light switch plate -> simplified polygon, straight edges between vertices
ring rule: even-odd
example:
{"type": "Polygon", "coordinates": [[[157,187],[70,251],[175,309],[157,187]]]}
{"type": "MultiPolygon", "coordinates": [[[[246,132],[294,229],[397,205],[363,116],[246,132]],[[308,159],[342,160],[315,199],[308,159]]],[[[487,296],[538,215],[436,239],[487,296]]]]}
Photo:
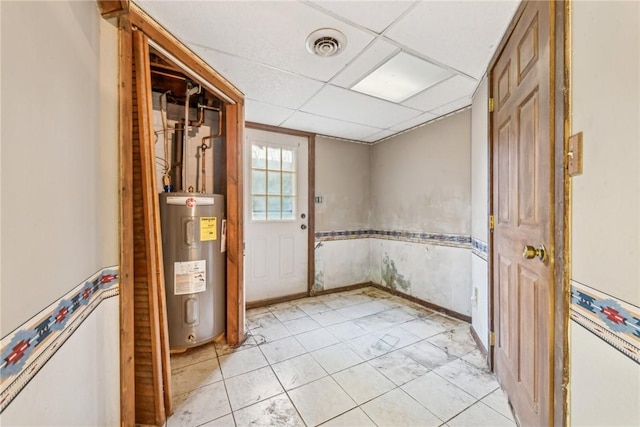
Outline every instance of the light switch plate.
{"type": "Polygon", "coordinates": [[[569,176],[574,176],[582,174],[583,170],[583,134],[584,133],[580,132],[569,137],[568,146],[568,172],[569,176]]]}

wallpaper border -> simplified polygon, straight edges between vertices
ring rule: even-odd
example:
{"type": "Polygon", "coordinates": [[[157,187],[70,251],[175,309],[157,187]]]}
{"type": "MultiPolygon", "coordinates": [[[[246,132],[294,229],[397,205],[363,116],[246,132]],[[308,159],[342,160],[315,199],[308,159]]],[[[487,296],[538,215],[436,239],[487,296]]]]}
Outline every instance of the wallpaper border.
{"type": "Polygon", "coordinates": [[[571,289],[571,307],[570,316],[577,323],[640,365],[640,307],[633,305],[578,282],[572,280],[571,289]]]}
{"type": "Polygon", "coordinates": [[[92,312],[106,299],[119,295],[119,266],[111,266],[102,269],[75,287],[61,298],[50,305],[0,340],[0,415],[50,359],[62,346],[92,312]]]}
{"type": "Polygon", "coordinates": [[[389,230],[361,229],[363,230],[320,231],[315,233],[315,241],[327,241],[372,238],[410,242],[471,249],[471,239],[470,235],[442,233],[434,233],[421,231],[389,230]]]}
{"type": "Polygon", "coordinates": [[[471,238],[472,242],[472,253],[485,261],[488,261],[488,244],[485,242],[481,240],[474,237],[471,238]]]}

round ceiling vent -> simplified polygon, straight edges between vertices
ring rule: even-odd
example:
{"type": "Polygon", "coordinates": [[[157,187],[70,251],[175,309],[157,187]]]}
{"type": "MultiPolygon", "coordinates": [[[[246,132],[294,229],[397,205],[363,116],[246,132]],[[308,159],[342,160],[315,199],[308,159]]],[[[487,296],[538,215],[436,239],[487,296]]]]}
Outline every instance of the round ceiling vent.
{"type": "Polygon", "coordinates": [[[336,29],[324,28],[313,32],[307,37],[306,44],[308,51],[318,56],[325,57],[334,56],[342,51],[346,45],[346,38],[344,34],[336,29]]]}

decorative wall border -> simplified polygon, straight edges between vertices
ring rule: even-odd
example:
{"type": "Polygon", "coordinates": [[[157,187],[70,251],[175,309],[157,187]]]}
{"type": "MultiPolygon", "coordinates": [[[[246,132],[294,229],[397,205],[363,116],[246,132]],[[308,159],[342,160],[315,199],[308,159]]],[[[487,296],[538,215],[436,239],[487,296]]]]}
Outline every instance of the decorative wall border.
{"type": "Polygon", "coordinates": [[[77,286],[57,301],[53,303],[12,332],[0,340],[0,413],[2,413],[13,400],[48,361],[102,301],[119,294],[119,266],[105,267],[77,286]]]}
{"type": "Polygon", "coordinates": [[[488,261],[488,244],[485,242],[474,237],[471,237],[472,253],[477,256],[486,261],[488,261]]]}
{"type": "Polygon", "coordinates": [[[631,304],[572,280],[571,291],[571,307],[570,316],[577,323],[636,362],[640,364],[640,307],[631,304]]]}
{"type": "Polygon", "coordinates": [[[439,233],[420,232],[397,230],[383,230],[368,229],[364,230],[351,230],[329,231],[316,232],[315,237],[316,241],[327,241],[372,238],[401,241],[426,244],[465,248],[471,248],[471,237],[467,235],[439,233]]]}

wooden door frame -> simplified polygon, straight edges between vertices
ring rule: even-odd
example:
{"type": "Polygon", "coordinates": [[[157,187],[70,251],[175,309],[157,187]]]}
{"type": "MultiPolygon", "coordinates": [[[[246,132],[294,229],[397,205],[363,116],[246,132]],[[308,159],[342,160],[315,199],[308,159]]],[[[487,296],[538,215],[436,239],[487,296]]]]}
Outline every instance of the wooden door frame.
{"type": "Polygon", "coordinates": [[[303,294],[298,294],[258,301],[248,304],[246,308],[252,308],[281,302],[285,302],[305,296],[312,296],[315,278],[315,248],[314,244],[315,238],[315,139],[316,135],[312,133],[286,128],[252,122],[245,122],[245,128],[260,130],[271,132],[304,137],[308,138],[308,204],[308,246],[307,244],[308,257],[307,292],[303,294]]]}
{"type": "Polygon", "coordinates": [[[134,309],[133,304],[133,246],[132,149],[132,100],[131,96],[132,80],[132,32],[134,28],[146,34],[152,40],[217,90],[226,99],[225,112],[227,171],[226,179],[227,189],[226,209],[227,223],[227,324],[226,328],[227,342],[233,346],[241,344],[246,338],[244,320],[245,313],[243,267],[243,160],[242,151],[244,135],[244,95],[228,81],[187,48],[165,29],[138,7],[127,0],[108,1],[96,0],[104,19],[117,17],[119,30],[119,128],[120,270],[120,409],[121,426],[135,425],[134,309]]]}
{"type": "MultiPolygon", "coordinates": [[[[554,314],[552,327],[553,339],[551,346],[553,358],[551,359],[553,380],[549,391],[552,395],[553,426],[565,426],[567,422],[568,407],[569,351],[568,347],[570,256],[570,204],[569,181],[566,167],[570,124],[570,0],[550,1],[554,6],[550,14],[550,44],[553,48],[553,53],[550,59],[551,78],[550,124],[554,137],[552,153],[554,166],[551,175],[554,185],[554,203],[551,216],[554,236],[552,286],[553,297],[551,302],[554,314]]],[[[493,93],[491,74],[529,0],[520,4],[497,49],[488,67],[488,92],[490,98],[493,93]]],[[[493,166],[493,123],[489,112],[488,131],[489,138],[488,151],[489,173],[489,215],[493,215],[493,200],[495,193],[493,182],[494,171],[493,166]]],[[[489,331],[495,331],[494,316],[494,299],[495,285],[493,277],[494,259],[489,252],[488,267],[489,295],[489,331]]],[[[494,346],[489,346],[489,364],[494,369],[494,346]]],[[[494,246],[494,236],[490,230],[489,237],[490,248],[494,246]]]]}

